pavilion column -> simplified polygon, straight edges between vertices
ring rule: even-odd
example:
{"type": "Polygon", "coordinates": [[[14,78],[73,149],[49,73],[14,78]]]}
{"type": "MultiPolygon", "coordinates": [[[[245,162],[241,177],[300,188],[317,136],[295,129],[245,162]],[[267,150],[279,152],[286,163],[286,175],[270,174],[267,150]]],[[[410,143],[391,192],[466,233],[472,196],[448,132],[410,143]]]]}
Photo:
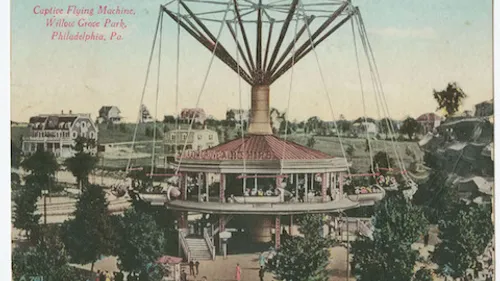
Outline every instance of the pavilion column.
{"type": "Polygon", "coordinates": [[[278,249],[280,248],[280,244],[281,228],[280,217],[278,214],[275,219],[275,248],[278,249]]]}
{"type": "Polygon", "coordinates": [[[202,179],[202,173],[198,173],[197,181],[198,197],[198,202],[201,202],[202,200],[201,194],[201,190],[203,186],[202,179]]]}
{"type": "Polygon", "coordinates": [[[225,203],[225,183],[226,185],[225,178],[225,174],[221,173],[220,176],[220,188],[219,192],[220,196],[219,199],[221,203],[225,203]]]}
{"type": "Polygon", "coordinates": [[[305,191],[304,195],[305,199],[305,202],[308,202],[308,174],[306,174],[308,173],[304,174],[304,183],[305,191]]]}
{"type": "MultiPolygon", "coordinates": [[[[186,201],[187,197],[187,175],[183,173],[179,174],[179,187],[181,194],[181,199],[186,201]]],[[[188,228],[187,217],[187,212],[180,212],[178,222],[178,228],[179,230],[188,228]]]]}
{"type": "MultiPolygon", "coordinates": [[[[220,216],[219,214],[219,234],[225,231],[226,221],[225,215],[221,214],[220,216]]],[[[219,239],[219,244],[220,252],[223,252],[223,240],[221,239],[219,239]]]]}
{"type": "Polygon", "coordinates": [[[299,175],[297,174],[295,174],[296,178],[295,183],[295,198],[298,202],[298,194],[299,190],[298,192],[299,186],[299,175]]]}
{"type": "Polygon", "coordinates": [[[322,188],[322,201],[325,202],[327,201],[327,173],[323,173],[322,176],[322,180],[321,184],[322,188]]]}
{"type": "Polygon", "coordinates": [[[339,188],[340,198],[343,198],[343,173],[339,173],[338,181],[339,183],[339,188]]]}
{"type": "Polygon", "coordinates": [[[209,186],[208,177],[208,173],[206,173],[204,174],[205,178],[205,184],[206,192],[207,198],[206,196],[206,201],[209,202],[209,186]]]}
{"type": "Polygon", "coordinates": [[[246,178],[246,174],[243,174],[242,185],[242,190],[244,195],[247,188],[246,185],[246,180],[247,180],[246,178]]]}
{"type": "Polygon", "coordinates": [[[334,193],[337,187],[337,180],[336,173],[333,173],[333,180],[332,184],[330,188],[332,196],[334,196],[334,200],[338,200],[340,198],[337,198],[336,193],[334,193]]]}
{"type": "Polygon", "coordinates": [[[293,218],[294,220],[293,215],[292,213],[290,216],[290,218],[289,233],[291,237],[293,234],[293,218]]]}
{"type": "Polygon", "coordinates": [[[179,190],[181,193],[181,200],[186,200],[187,198],[187,178],[186,174],[182,173],[180,173],[179,176],[179,190]]]}

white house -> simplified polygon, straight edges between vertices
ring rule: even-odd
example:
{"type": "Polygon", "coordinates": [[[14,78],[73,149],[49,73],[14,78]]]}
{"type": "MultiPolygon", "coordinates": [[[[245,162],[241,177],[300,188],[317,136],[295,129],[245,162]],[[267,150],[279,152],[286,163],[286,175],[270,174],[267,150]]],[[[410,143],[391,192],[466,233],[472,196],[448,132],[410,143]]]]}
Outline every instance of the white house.
{"type": "Polygon", "coordinates": [[[180,116],[180,120],[187,122],[191,122],[191,121],[194,117],[194,122],[203,124],[207,118],[204,109],[200,108],[185,108],[181,110],[180,116]]]}
{"type": "Polygon", "coordinates": [[[248,122],[249,120],[249,111],[244,109],[229,109],[226,113],[226,119],[228,119],[228,117],[232,115],[233,122],[234,121],[239,123],[241,119],[244,122],[248,122]]]}
{"type": "Polygon", "coordinates": [[[98,123],[105,123],[110,122],[114,124],[116,124],[120,123],[122,118],[120,115],[121,111],[115,106],[104,106],[99,110],[99,114],[97,120],[98,123]]]}
{"type": "Polygon", "coordinates": [[[378,125],[372,122],[361,122],[359,123],[354,123],[352,126],[352,132],[360,137],[366,137],[367,133],[370,137],[375,137],[378,133],[378,125]]]}
{"type": "Polygon", "coordinates": [[[210,148],[218,145],[219,143],[218,135],[216,131],[205,129],[194,129],[190,130],[184,129],[178,129],[167,132],[164,137],[164,143],[165,153],[168,155],[175,155],[176,152],[181,152],[186,144],[186,151],[191,151],[202,150],[210,148]]]}
{"type": "Polygon", "coordinates": [[[69,114],[60,113],[62,114],[40,115],[29,118],[30,135],[23,138],[22,150],[25,155],[33,154],[38,149],[53,152],[56,157],[61,158],[68,158],[74,156],[74,151],[72,148],[75,139],[79,136],[97,141],[98,137],[98,128],[92,120],[89,114],[74,114],[69,110],[69,114]]]}

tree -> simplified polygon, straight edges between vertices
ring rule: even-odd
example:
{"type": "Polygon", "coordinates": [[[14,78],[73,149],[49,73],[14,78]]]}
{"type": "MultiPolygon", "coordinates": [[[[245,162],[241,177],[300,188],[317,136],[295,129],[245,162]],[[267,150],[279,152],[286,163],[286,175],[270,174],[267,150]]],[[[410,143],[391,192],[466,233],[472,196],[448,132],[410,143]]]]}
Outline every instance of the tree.
{"type": "Polygon", "coordinates": [[[432,281],[434,280],[431,270],[424,268],[420,268],[415,274],[413,281],[432,281]]]}
{"type": "Polygon", "coordinates": [[[464,100],[467,96],[462,89],[458,86],[456,82],[448,83],[448,84],[445,90],[439,91],[433,90],[433,96],[438,104],[437,110],[444,109],[446,113],[446,117],[450,116],[458,112],[459,108],[464,100]]]}
{"type": "Polygon", "coordinates": [[[360,117],[356,119],[353,123],[354,124],[361,124],[366,122],[371,123],[376,123],[376,120],[372,118],[368,117],[360,117]]]}
{"type": "Polygon", "coordinates": [[[341,120],[337,121],[337,126],[338,130],[344,134],[350,131],[352,126],[352,123],[350,121],[344,120],[341,120]]]}
{"type": "Polygon", "coordinates": [[[38,196],[40,196],[42,190],[50,190],[55,181],[55,174],[58,170],[59,166],[56,159],[52,153],[45,151],[41,150],[37,150],[33,155],[27,158],[21,163],[21,167],[30,173],[25,179],[26,185],[37,190],[38,196]]]}
{"type": "Polygon", "coordinates": [[[235,112],[232,110],[228,110],[226,113],[226,121],[232,122],[236,122],[237,120],[235,118],[235,112]]]}
{"type": "Polygon", "coordinates": [[[151,115],[147,107],[143,104],[141,106],[140,113],[141,111],[140,122],[138,123],[144,123],[152,119],[151,115]]]}
{"type": "Polygon", "coordinates": [[[436,225],[440,220],[445,219],[446,214],[447,214],[453,210],[455,204],[460,200],[457,191],[447,181],[448,176],[446,172],[438,171],[432,171],[427,180],[420,185],[417,191],[414,195],[412,201],[414,204],[422,207],[429,222],[436,225]]]}
{"type": "Polygon", "coordinates": [[[105,197],[105,194],[101,187],[96,185],[89,185],[81,194],[76,204],[76,208],[73,219],[66,221],[63,225],[63,240],[73,262],[81,264],[92,263],[91,271],[93,271],[94,262],[98,259],[100,255],[111,253],[112,239],[114,234],[108,209],[108,202],[105,197]]]}
{"type": "Polygon", "coordinates": [[[400,132],[403,134],[407,134],[409,139],[412,140],[414,135],[420,131],[421,125],[413,118],[409,117],[404,120],[402,125],[400,129],[400,132]]]}
{"type": "Polygon", "coordinates": [[[166,245],[166,241],[163,231],[156,223],[152,215],[141,211],[137,211],[133,206],[125,211],[123,218],[121,218],[117,233],[119,233],[119,239],[117,253],[120,263],[120,268],[129,272],[136,272],[143,271],[149,264],[153,263],[162,255],[166,245]]]}
{"type": "Polygon", "coordinates": [[[362,236],[352,243],[351,247],[353,256],[351,266],[353,273],[358,281],[409,281],[413,279],[414,268],[419,255],[418,251],[412,249],[411,245],[419,240],[420,236],[427,231],[427,222],[421,209],[407,201],[401,193],[390,193],[382,202],[375,207],[375,215],[373,220],[374,226],[373,239],[362,236]]]}
{"type": "Polygon", "coordinates": [[[355,149],[353,145],[349,144],[346,149],[346,153],[351,160],[352,160],[353,157],[355,152],[355,149]]]}
{"type": "Polygon", "coordinates": [[[88,177],[90,173],[94,170],[98,162],[97,157],[92,156],[88,151],[89,148],[94,148],[92,147],[96,145],[93,141],[82,137],[78,137],[75,141],[75,145],[73,147],[76,153],[73,157],[66,159],[65,164],[66,166],[76,178],[78,186],[81,189],[88,184],[88,177]]]}
{"type": "Polygon", "coordinates": [[[42,276],[46,280],[56,281],[77,280],[85,280],[83,276],[79,274],[71,267],[67,264],[68,258],[62,242],[60,239],[60,228],[56,225],[45,229],[44,238],[43,240],[38,241],[36,245],[27,248],[23,247],[17,247],[13,250],[12,259],[13,280],[20,280],[24,275],[27,281],[31,277],[42,276]]]}
{"type": "Polygon", "coordinates": [[[11,167],[16,168],[20,167],[21,159],[22,152],[20,148],[16,146],[12,140],[11,141],[11,167]]]}
{"type": "Polygon", "coordinates": [[[325,281],[329,279],[329,275],[326,268],[329,262],[330,253],[329,248],[335,243],[330,237],[323,237],[322,233],[322,229],[324,222],[321,215],[305,215],[299,219],[299,230],[305,237],[295,236],[285,239],[281,247],[277,252],[273,264],[278,266],[272,266],[271,268],[277,280],[296,281],[325,281]]]}
{"type": "Polygon", "coordinates": [[[387,169],[395,167],[394,166],[394,159],[390,157],[389,156],[386,152],[380,151],[374,155],[373,160],[373,164],[372,164],[375,170],[378,168],[383,168],[380,172],[380,173],[385,174],[387,173],[387,169]]]}
{"type": "Polygon", "coordinates": [[[12,218],[14,227],[20,229],[24,230],[29,240],[32,238],[32,234],[37,232],[39,229],[39,223],[41,216],[40,214],[36,214],[37,208],[37,203],[39,194],[37,190],[33,188],[31,188],[24,186],[26,187],[21,188],[14,198],[14,202],[15,208],[13,212],[13,218],[12,218]]]}
{"type": "Polygon", "coordinates": [[[394,121],[391,119],[386,117],[386,118],[381,119],[378,123],[379,123],[379,127],[380,131],[386,135],[389,135],[395,132],[396,130],[396,129],[394,125],[394,121]]]}
{"type": "Polygon", "coordinates": [[[464,201],[454,205],[453,209],[447,213],[445,217],[439,221],[439,238],[442,242],[438,243],[432,256],[432,261],[439,265],[438,273],[456,278],[465,277],[467,268],[472,268],[475,264],[477,257],[483,253],[486,247],[493,237],[494,229],[491,218],[492,208],[490,204],[479,205],[477,204],[466,204],[464,201]]]}
{"type": "Polygon", "coordinates": [[[316,116],[312,117],[311,117],[306,121],[306,125],[305,125],[307,134],[308,133],[315,133],[317,129],[321,124],[322,122],[320,118],[316,116]]]}
{"type": "Polygon", "coordinates": [[[314,137],[310,137],[307,141],[307,146],[310,148],[314,148],[314,147],[316,143],[316,141],[314,137]]]}
{"type": "Polygon", "coordinates": [[[172,115],[165,115],[163,121],[163,123],[167,123],[174,124],[176,120],[176,118],[172,115]]]}

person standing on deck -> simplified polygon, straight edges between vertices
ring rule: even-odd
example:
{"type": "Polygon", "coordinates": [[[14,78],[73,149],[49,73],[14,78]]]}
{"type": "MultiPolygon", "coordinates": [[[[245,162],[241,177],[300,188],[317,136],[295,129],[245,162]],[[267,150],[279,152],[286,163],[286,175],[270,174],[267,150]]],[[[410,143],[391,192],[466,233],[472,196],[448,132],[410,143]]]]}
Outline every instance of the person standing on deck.
{"type": "Polygon", "coordinates": [[[194,266],[194,262],[192,259],[189,263],[190,275],[195,275],[194,266]]]}
{"type": "Polygon", "coordinates": [[[240,263],[237,263],[236,270],[236,281],[241,281],[241,268],[239,264],[240,263]]]}
{"type": "Polygon", "coordinates": [[[263,267],[261,267],[259,271],[259,275],[260,281],[264,281],[264,273],[265,271],[263,267]]]}
{"type": "Polygon", "coordinates": [[[259,264],[260,268],[264,268],[266,263],[265,258],[265,254],[266,253],[262,252],[259,257],[259,264]]]}
{"type": "Polygon", "coordinates": [[[200,262],[197,260],[196,259],[195,265],[196,273],[196,277],[199,273],[199,268],[200,262]]]}

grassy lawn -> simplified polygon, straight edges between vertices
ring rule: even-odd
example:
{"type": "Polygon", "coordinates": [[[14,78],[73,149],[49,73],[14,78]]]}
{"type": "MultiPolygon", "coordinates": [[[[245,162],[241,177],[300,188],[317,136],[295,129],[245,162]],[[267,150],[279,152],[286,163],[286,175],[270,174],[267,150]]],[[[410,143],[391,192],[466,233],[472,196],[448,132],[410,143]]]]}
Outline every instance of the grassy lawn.
{"type": "MultiPolygon", "coordinates": [[[[422,159],[423,153],[416,142],[394,142],[382,140],[374,140],[370,141],[372,149],[372,157],[379,151],[385,151],[395,160],[395,164],[397,165],[395,149],[401,158],[402,157],[406,167],[414,160],[406,154],[406,148],[409,147],[416,155],[418,159],[422,159]]],[[[352,145],[355,150],[352,159],[353,167],[361,172],[367,172],[370,168],[370,155],[369,151],[366,151],[366,139],[356,138],[340,138],[345,151],[348,145],[352,145]]],[[[343,157],[343,153],[341,147],[339,139],[336,137],[320,136],[314,136],[316,142],[313,148],[336,157],[343,157]]],[[[288,139],[306,146],[308,137],[304,136],[295,136],[288,136],[288,139]]]]}
{"type": "MultiPolygon", "coordinates": [[[[371,143],[373,156],[380,151],[387,151],[392,158],[396,159],[394,148],[395,148],[407,167],[414,160],[405,153],[408,146],[415,153],[418,159],[422,159],[423,155],[416,142],[395,142],[380,140],[373,140],[371,143]]],[[[123,142],[132,142],[136,124],[130,123],[110,126],[103,124],[99,124],[99,144],[123,142]]],[[[361,138],[347,138],[343,137],[341,140],[345,151],[350,144],[354,149],[352,160],[354,168],[361,172],[365,172],[369,170],[370,164],[370,155],[368,151],[365,151],[366,145],[366,140],[361,138]]],[[[338,137],[322,136],[315,136],[316,143],[313,148],[337,157],[343,157],[342,151],[338,137]]],[[[28,136],[29,132],[29,128],[25,127],[11,127],[11,138],[15,144],[20,146],[21,142],[21,136],[28,136]]],[[[146,124],[140,124],[137,128],[137,134],[136,141],[152,141],[152,137],[146,135],[146,128],[154,128],[151,122],[146,124]]],[[[103,164],[100,160],[98,166],[102,165],[111,168],[126,167],[126,159],[105,160],[103,164]]],[[[307,145],[307,140],[310,136],[298,135],[288,135],[287,139],[303,145],[307,145]]],[[[158,136],[163,136],[163,129],[170,130],[175,128],[175,124],[169,124],[157,123],[159,130],[158,136]]],[[[136,145],[136,151],[146,153],[151,153],[151,144],[143,144],[136,145]]],[[[152,160],[143,158],[134,161],[138,165],[145,165],[152,160]]],[[[236,137],[237,129],[230,128],[228,133],[230,140],[236,137]]],[[[156,151],[161,154],[162,150],[161,143],[161,138],[157,142],[158,147],[156,151]]],[[[218,136],[221,143],[225,142],[223,134],[218,136]]],[[[181,128],[188,129],[188,124],[180,124],[181,128]]]]}

